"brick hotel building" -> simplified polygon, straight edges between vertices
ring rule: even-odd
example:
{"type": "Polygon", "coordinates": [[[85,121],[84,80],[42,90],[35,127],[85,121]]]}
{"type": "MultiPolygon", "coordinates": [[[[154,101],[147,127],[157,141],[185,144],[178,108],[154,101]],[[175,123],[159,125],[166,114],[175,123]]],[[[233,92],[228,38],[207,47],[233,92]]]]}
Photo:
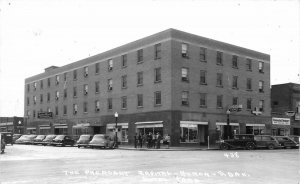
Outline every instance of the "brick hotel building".
{"type": "Polygon", "coordinates": [[[114,114],[118,111],[118,137],[122,144],[132,143],[135,133],[159,132],[163,135],[169,134],[171,138],[171,145],[177,146],[207,144],[208,136],[211,143],[224,133],[224,126],[227,121],[227,110],[233,105],[242,105],[242,111],[229,113],[230,123],[235,133],[269,133],[271,125],[270,90],[270,56],[266,54],[210,39],[173,29],[169,29],[164,31],[82,60],[60,67],[53,66],[45,69],[45,72],[25,79],[25,115],[27,124],[26,129],[28,133],[45,134],[68,134],[75,135],[104,133],[114,135],[115,118],[114,114]],[[38,118],[39,112],[52,112],[52,117],[45,118],[38,118]],[[255,109],[262,113],[257,116],[251,113],[255,109]]]}

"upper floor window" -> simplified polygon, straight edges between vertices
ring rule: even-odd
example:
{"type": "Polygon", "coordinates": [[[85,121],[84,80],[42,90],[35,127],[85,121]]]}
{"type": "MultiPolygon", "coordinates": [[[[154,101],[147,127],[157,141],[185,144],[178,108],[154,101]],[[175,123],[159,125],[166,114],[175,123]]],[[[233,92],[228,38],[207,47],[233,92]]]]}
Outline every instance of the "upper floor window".
{"type": "Polygon", "coordinates": [[[184,43],[182,43],[181,46],[181,53],[182,57],[187,58],[188,58],[188,44],[184,43]]]}
{"type": "Polygon", "coordinates": [[[35,81],[33,84],[34,91],[36,91],[37,85],[37,83],[35,81]]]}
{"type": "Polygon", "coordinates": [[[155,70],[155,78],[154,82],[160,82],[161,80],[161,68],[159,67],[160,68],[155,68],[154,72],[155,70]]]}
{"type": "Polygon", "coordinates": [[[121,102],[121,107],[122,109],[126,109],[127,107],[127,98],[128,97],[124,96],[121,98],[122,104],[121,102]]]}
{"type": "Polygon", "coordinates": [[[49,78],[48,77],[47,82],[48,87],[52,86],[51,85],[51,79],[49,78]]]}
{"type": "Polygon", "coordinates": [[[31,105],[30,104],[30,100],[28,96],[27,98],[27,106],[31,105]]]}
{"type": "Polygon", "coordinates": [[[55,106],[55,114],[57,117],[59,113],[58,110],[58,106],[55,106]]]}
{"type": "Polygon", "coordinates": [[[78,105],[77,104],[73,104],[73,114],[76,115],[78,111],[78,105]]]}
{"type": "Polygon", "coordinates": [[[30,92],[30,84],[27,84],[27,92],[30,92]]]}
{"type": "Polygon", "coordinates": [[[95,83],[95,93],[99,93],[100,91],[100,82],[98,81],[96,82],[95,83]]]}
{"type": "Polygon", "coordinates": [[[154,99],[155,105],[161,105],[161,91],[156,91],[154,94],[154,99]]]}
{"type": "Polygon", "coordinates": [[[187,91],[182,91],[181,104],[184,105],[189,105],[189,92],[187,91]]]}
{"type": "Polygon", "coordinates": [[[73,87],[73,97],[77,97],[77,87],[73,87]]]}
{"type": "Polygon", "coordinates": [[[55,100],[58,100],[59,98],[59,91],[56,91],[55,94],[55,100]]]}
{"type": "Polygon", "coordinates": [[[66,115],[67,113],[67,105],[64,105],[63,108],[63,114],[66,115]]]}
{"type": "Polygon", "coordinates": [[[85,67],[84,68],[84,77],[88,77],[88,66],[87,66],[85,67]]]}
{"type": "Polygon", "coordinates": [[[43,103],[43,94],[40,94],[40,103],[43,103]]]}
{"type": "Polygon", "coordinates": [[[259,61],[259,72],[262,73],[264,72],[264,62],[259,61]]]}
{"type": "Polygon", "coordinates": [[[127,54],[123,54],[125,55],[122,55],[122,67],[126,67],[127,65],[127,54]]]}
{"type": "Polygon", "coordinates": [[[40,89],[43,89],[43,80],[40,80],[40,89]]]}
{"type": "Polygon", "coordinates": [[[88,85],[86,84],[85,83],[83,87],[84,89],[84,95],[88,95],[88,85]]]}
{"type": "Polygon", "coordinates": [[[232,101],[232,105],[238,105],[238,97],[233,97],[232,101]]]}
{"type": "Polygon", "coordinates": [[[252,90],[252,79],[251,78],[247,78],[247,90],[252,90]]]}
{"type": "Polygon", "coordinates": [[[232,85],[233,90],[234,89],[238,89],[238,76],[233,76],[232,85]]]}
{"type": "Polygon", "coordinates": [[[50,93],[47,93],[47,102],[50,102],[50,93]]]}
{"type": "Polygon", "coordinates": [[[88,103],[87,102],[83,102],[83,112],[86,113],[88,112],[88,103]]]}
{"type": "Polygon", "coordinates": [[[68,80],[67,79],[67,73],[64,73],[64,81],[68,80]]]}
{"type": "Polygon", "coordinates": [[[217,55],[216,59],[217,65],[223,65],[223,53],[219,51],[217,51],[217,55]]]}
{"type": "Polygon", "coordinates": [[[206,48],[200,47],[200,61],[206,62],[206,48]]]}
{"type": "Polygon", "coordinates": [[[64,91],[64,99],[68,98],[67,97],[67,88],[65,88],[64,91]]]}
{"type": "Polygon", "coordinates": [[[108,79],[108,83],[107,81],[108,85],[108,91],[114,90],[113,89],[113,83],[112,79],[108,79]]]}
{"type": "Polygon", "coordinates": [[[247,100],[247,110],[251,110],[252,108],[252,100],[253,99],[249,98],[247,100]]]}
{"type": "Polygon", "coordinates": [[[97,100],[95,102],[95,111],[98,112],[100,111],[100,102],[101,101],[97,100]]]}
{"type": "Polygon", "coordinates": [[[223,74],[221,73],[217,73],[217,85],[218,87],[222,87],[223,85],[223,74]]]}
{"type": "Polygon", "coordinates": [[[188,68],[182,68],[181,71],[181,77],[182,81],[187,81],[185,82],[189,81],[189,76],[188,72],[189,72],[188,68]]]}
{"type": "Polygon", "coordinates": [[[157,44],[155,44],[154,48],[155,46],[155,57],[153,58],[158,59],[162,58],[161,57],[161,43],[157,44]]]}
{"type": "Polygon", "coordinates": [[[143,72],[138,72],[137,75],[137,84],[138,86],[143,85],[143,72]]]}
{"type": "Polygon", "coordinates": [[[143,107],[143,94],[138,94],[137,97],[137,106],[139,107],[143,107]]]}
{"type": "Polygon", "coordinates": [[[36,96],[33,96],[33,104],[35,105],[37,100],[36,96]]]}
{"type": "Polygon", "coordinates": [[[264,100],[260,100],[259,103],[259,111],[263,112],[264,110],[264,100]]]}
{"type": "Polygon", "coordinates": [[[51,108],[49,106],[47,109],[47,112],[51,112],[51,108]]]}
{"type": "Polygon", "coordinates": [[[207,103],[207,96],[206,98],[207,94],[205,93],[200,93],[200,107],[206,107],[207,103]]]}
{"type": "Polygon", "coordinates": [[[59,83],[59,75],[56,75],[55,78],[55,84],[58,85],[59,83]]]}
{"type": "Polygon", "coordinates": [[[108,61],[108,71],[112,71],[113,69],[113,61],[114,60],[110,59],[108,61]]]}
{"type": "Polygon", "coordinates": [[[232,57],[232,67],[237,69],[238,67],[238,56],[234,55],[232,57]]]}
{"type": "Polygon", "coordinates": [[[100,66],[99,65],[101,64],[97,63],[95,65],[95,74],[99,74],[100,70],[100,66]]]}
{"type": "Polygon", "coordinates": [[[223,108],[223,96],[221,95],[217,95],[217,108],[223,108]]]}
{"type": "Polygon", "coordinates": [[[112,102],[112,98],[109,98],[107,99],[108,103],[107,101],[108,106],[108,110],[112,110],[113,106],[112,102]]]}
{"type": "Polygon", "coordinates": [[[122,80],[121,78],[122,82],[121,80],[122,86],[122,88],[127,88],[127,75],[122,76],[122,80]]]}
{"type": "Polygon", "coordinates": [[[264,82],[263,81],[259,81],[259,92],[264,92],[264,82]]]}
{"type": "Polygon", "coordinates": [[[203,70],[201,70],[200,73],[200,84],[202,85],[206,85],[207,83],[206,78],[207,72],[203,70]]]}
{"type": "Polygon", "coordinates": [[[137,62],[139,63],[143,61],[143,49],[141,49],[137,51],[137,62]]]}
{"type": "Polygon", "coordinates": [[[74,70],[73,73],[73,80],[77,80],[77,70],[74,70]]]}
{"type": "Polygon", "coordinates": [[[251,71],[252,69],[252,60],[248,58],[246,60],[246,70],[251,71]]]}

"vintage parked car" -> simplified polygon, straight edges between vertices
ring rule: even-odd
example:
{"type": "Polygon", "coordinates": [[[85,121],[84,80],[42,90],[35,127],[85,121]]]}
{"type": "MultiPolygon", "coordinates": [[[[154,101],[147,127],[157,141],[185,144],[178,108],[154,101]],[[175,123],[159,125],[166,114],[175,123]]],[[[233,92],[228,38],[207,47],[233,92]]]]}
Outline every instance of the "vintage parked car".
{"type": "Polygon", "coordinates": [[[113,139],[112,139],[108,136],[104,134],[97,134],[95,135],[94,135],[92,140],[90,141],[89,146],[92,148],[112,148],[114,147],[114,143],[113,139]]]}
{"type": "Polygon", "coordinates": [[[18,144],[30,144],[37,135],[23,135],[18,139],[17,139],[15,143],[18,144]]]}
{"type": "Polygon", "coordinates": [[[65,146],[67,145],[74,146],[75,142],[76,142],[75,140],[70,137],[72,136],[64,135],[58,135],[52,140],[51,145],[58,146],[56,145],[65,146]]]}
{"type": "Polygon", "coordinates": [[[13,145],[13,136],[12,132],[1,132],[2,135],[5,143],[6,145],[9,144],[13,145]]]}
{"type": "Polygon", "coordinates": [[[224,150],[233,149],[245,149],[252,150],[256,148],[256,143],[254,139],[254,135],[252,134],[236,134],[233,139],[223,140],[222,139],[219,143],[220,149],[224,150]]]}
{"type": "Polygon", "coordinates": [[[88,147],[89,146],[89,142],[92,140],[93,136],[91,135],[81,135],[78,141],[77,142],[77,146],[78,148],[83,147],[88,147]]]}
{"type": "Polygon", "coordinates": [[[47,135],[43,141],[40,143],[45,146],[47,145],[51,145],[52,141],[56,136],[57,135],[47,135]]]}
{"type": "Polygon", "coordinates": [[[278,148],[282,148],[284,147],[280,145],[280,144],[273,136],[269,135],[256,135],[255,134],[254,139],[256,142],[256,148],[264,148],[273,149],[278,148]]]}
{"type": "Polygon", "coordinates": [[[13,134],[13,143],[16,143],[14,142],[22,136],[22,134],[21,134],[13,134]]]}
{"type": "Polygon", "coordinates": [[[287,136],[274,136],[276,139],[281,145],[282,146],[285,148],[295,148],[299,147],[299,144],[298,144],[293,140],[287,136]]]}
{"type": "Polygon", "coordinates": [[[299,144],[299,140],[300,136],[292,135],[288,136],[293,140],[298,144],[299,144]]]}
{"type": "Polygon", "coordinates": [[[38,135],[34,140],[33,138],[32,144],[37,145],[38,144],[42,144],[42,141],[45,139],[46,135],[38,135]]]}

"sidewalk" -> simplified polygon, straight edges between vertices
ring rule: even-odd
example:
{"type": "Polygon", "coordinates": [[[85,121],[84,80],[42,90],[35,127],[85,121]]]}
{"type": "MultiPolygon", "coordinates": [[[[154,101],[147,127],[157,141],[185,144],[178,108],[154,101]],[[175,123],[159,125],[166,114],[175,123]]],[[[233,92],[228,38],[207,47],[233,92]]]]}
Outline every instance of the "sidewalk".
{"type": "Polygon", "coordinates": [[[207,146],[191,147],[170,147],[168,148],[162,145],[160,149],[150,148],[145,147],[141,148],[140,147],[134,148],[134,146],[132,145],[119,145],[117,149],[126,150],[144,151],[198,151],[215,150],[219,150],[219,149],[218,145],[212,145],[208,148],[207,146]]]}

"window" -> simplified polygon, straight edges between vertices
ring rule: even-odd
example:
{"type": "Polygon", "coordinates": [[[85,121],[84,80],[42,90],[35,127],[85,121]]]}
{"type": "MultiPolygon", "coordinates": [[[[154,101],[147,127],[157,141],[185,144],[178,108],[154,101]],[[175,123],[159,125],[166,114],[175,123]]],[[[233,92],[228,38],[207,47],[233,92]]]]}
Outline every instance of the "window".
{"type": "Polygon", "coordinates": [[[137,94],[137,107],[143,107],[143,95],[141,94],[137,94]]]}
{"type": "Polygon", "coordinates": [[[56,91],[55,94],[55,100],[58,100],[59,98],[59,91],[56,91]]]}
{"type": "Polygon", "coordinates": [[[88,85],[86,84],[85,83],[83,87],[84,89],[84,95],[88,95],[88,85]]]}
{"type": "Polygon", "coordinates": [[[47,93],[47,102],[50,102],[50,93],[47,93]]]}
{"type": "Polygon", "coordinates": [[[183,91],[182,94],[182,105],[187,105],[185,106],[189,105],[189,92],[187,91],[183,91]]]}
{"type": "Polygon", "coordinates": [[[67,89],[64,89],[64,99],[68,98],[67,97],[67,89]]]}
{"type": "Polygon", "coordinates": [[[259,81],[259,92],[262,93],[264,92],[264,82],[263,81],[259,81]]]}
{"type": "Polygon", "coordinates": [[[184,43],[182,43],[181,46],[181,53],[183,58],[188,58],[188,44],[184,43]]]}
{"type": "Polygon", "coordinates": [[[59,83],[59,75],[56,75],[55,78],[55,84],[58,85],[59,83]]]}
{"type": "Polygon", "coordinates": [[[139,63],[143,61],[143,49],[141,49],[137,51],[137,63],[139,63]]]}
{"type": "Polygon", "coordinates": [[[28,96],[27,98],[27,106],[31,105],[30,104],[30,100],[28,96]]]}
{"type": "Polygon", "coordinates": [[[182,77],[181,76],[182,81],[188,82],[189,81],[188,68],[182,68],[181,71],[181,75],[182,77]]]}
{"type": "Polygon", "coordinates": [[[248,71],[252,71],[252,60],[248,58],[246,60],[246,70],[248,71]]]}
{"type": "Polygon", "coordinates": [[[193,125],[195,124],[190,125],[186,124],[181,124],[180,122],[180,142],[183,142],[196,143],[200,141],[199,139],[198,130],[198,125],[193,125]]]}
{"type": "Polygon", "coordinates": [[[200,47],[200,61],[205,62],[206,62],[206,48],[200,47]]]}
{"type": "Polygon", "coordinates": [[[108,103],[107,101],[108,105],[108,110],[112,110],[112,98],[109,98],[107,99],[108,103]]]}
{"type": "Polygon", "coordinates": [[[77,97],[77,87],[73,87],[73,97],[77,97]]]}
{"type": "Polygon", "coordinates": [[[58,112],[58,106],[55,106],[55,114],[57,117],[59,113],[58,112]]]}
{"type": "Polygon", "coordinates": [[[217,85],[218,87],[222,87],[223,85],[223,74],[221,73],[217,73],[217,85]]]}
{"type": "Polygon", "coordinates": [[[217,51],[217,55],[216,59],[217,65],[223,65],[222,59],[223,57],[223,53],[219,51],[217,51]]]}
{"type": "Polygon", "coordinates": [[[100,102],[101,101],[97,100],[95,102],[95,111],[98,112],[100,111],[100,102]]]}
{"type": "Polygon", "coordinates": [[[77,80],[77,70],[74,70],[73,73],[73,80],[77,80]]]}
{"type": "Polygon", "coordinates": [[[77,104],[73,104],[73,114],[76,115],[78,111],[78,105],[77,104]]]}
{"type": "Polygon", "coordinates": [[[222,95],[218,95],[217,98],[217,108],[223,108],[223,96],[222,95]]]}
{"type": "Polygon", "coordinates": [[[88,77],[88,66],[87,66],[85,67],[84,68],[84,77],[88,77]]]}
{"type": "Polygon", "coordinates": [[[207,96],[206,98],[207,94],[205,93],[200,93],[200,107],[206,107],[207,103],[207,98],[206,100],[207,96]]]}
{"type": "Polygon", "coordinates": [[[64,81],[68,80],[67,79],[67,73],[64,73],[64,81]]]}
{"type": "Polygon", "coordinates": [[[108,61],[108,71],[112,71],[113,69],[113,61],[114,60],[110,59],[108,61]]]}
{"type": "Polygon", "coordinates": [[[108,91],[112,91],[113,89],[113,83],[112,79],[108,79],[108,83],[107,81],[108,87],[108,91]]]}
{"type": "Polygon", "coordinates": [[[234,55],[232,57],[232,67],[237,69],[238,67],[238,56],[234,55]]]}
{"type": "Polygon", "coordinates": [[[262,73],[264,72],[264,63],[260,61],[259,62],[259,72],[262,73]]]}
{"type": "Polygon", "coordinates": [[[138,86],[143,85],[143,72],[138,72],[137,75],[137,84],[138,86]]]}
{"type": "MultiPolygon", "coordinates": [[[[273,101],[273,105],[275,106],[280,104],[279,103],[278,101],[273,101]]],[[[295,112],[298,113],[298,111],[295,112]]]]}
{"type": "Polygon", "coordinates": [[[95,93],[99,93],[100,91],[100,82],[98,81],[96,82],[95,83],[95,93]]]}
{"type": "Polygon", "coordinates": [[[127,88],[127,75],[122,76],[122,80],[121,78],[122,82],[121,80],[122,88],[127,88]]]}
{"type": "Polygon", "coordinates": [[[252,100],[253,99],[249,98],[247,100],[247,110],[251,110],[252,108],[252,100]]]}
{"type": "Polygon", "coordinates": [[[161,91],[156,91],[154,94],[154,99],[155,105],[161,105],[161,91]]]}
{"type": "Polygon", "coordinates": [[[51,79],[49,78],[48,77],[47,81],[48,89],[51,85],[51,79]]]}
{"type": "Polygon", "coordinates": [[[200,84],[202,85],[206,85],[207,84],[206,81],[206,73],[208,72],[201,70],[200,73],[200,84]]]}
{"type": "Polygon", "coordinates": [[[83,112],[86,113],[88,112],[88,103],[87,102],[83,102],[83,112]]]}
{"type": "Polygon", "coordinates": [[[36,96],[33,96],[33,103],[35,106],[36,102],[36,96]]]}
{"type": "Polygon", "coordinates": [[[33,84],[34,91],[36,91],[37,85],[37,83],[35,81],[33,84]]]}
{"type": "Polygon", "coordinates": [[[153,58],[158,59],[162,58],[161,57],[161,44],[159,44],[161,43],[157,44],[153,47],[155,47],[155,57],[153,58]]]}
{"type": "Polygon", "coordinates": [[[40,103],[43,103],[43,94],[40,94],[40,103]]]}
{"type": "Polygon", "coordinates": [[[36,112],[37,111],[33,110],[33,118],[37,117],[36,116],[36,112]]]}
{"type": "Polygon", "coordinates": [[[155,70],[155,81],[153,82],[161,82],[161,68],[157,68],[153,69],[155,70]]]}
{"type": "Polygon", "coordinates": [[[30,84],[27,84],[27,92],[30,92],[30,84]]]}
{"type": "Polygon", "coordinates": [[[43,80],[40,80],[40,89],[43,89],[43,80]]]}
{"type": "Polygon", "coordinates": [[[67,113],[67,105],[64,105],[63,108],[63,114],[66,115],[67,113]]]}
{"type": "Polygon", "coordinates": [[[125,54],[121,56],[122,58],[122,67],[127,67],[127,54],[125,54]]]}
{"type": "Polygon", "coordinates": [[[233,76],[232,85],[233,90],[234,89],[238,89],[238,76],[233,76]]]}
{"type": "Polygon", "coordinates": [[[259,111],[263,112],[264,110],[264,100],[260,100],[259,103],[259,111]]]}
{"type": "Polygon", "coordinates": [[[120,99],[122,100],[122,104],[121,105],[122,109],[126,109],[127,107],[127,98],[128,97],[124,96],[120,99]]]}
{"type": "Polygon", "coordinates": [[[95,74],[99,74],[100,68],[99,63],[96,63],[95,66],[95,74]]]}
{"type": "Polygon", "coordinates": [[[247,90],[252,90],[252,79],[251,78],[247,78],[247,85],[246,83],[247,87],[247,90]]]}
{"type": "Polygon", "coordinates": [[[51,112],[51,108],[49,106],[47,109],[47,112],[51,112]]]}
{"type": "Polygon", "coordinates": [[[232,105],[238,105],[238,97],[233,97],[232,101],[232,105]]]}

